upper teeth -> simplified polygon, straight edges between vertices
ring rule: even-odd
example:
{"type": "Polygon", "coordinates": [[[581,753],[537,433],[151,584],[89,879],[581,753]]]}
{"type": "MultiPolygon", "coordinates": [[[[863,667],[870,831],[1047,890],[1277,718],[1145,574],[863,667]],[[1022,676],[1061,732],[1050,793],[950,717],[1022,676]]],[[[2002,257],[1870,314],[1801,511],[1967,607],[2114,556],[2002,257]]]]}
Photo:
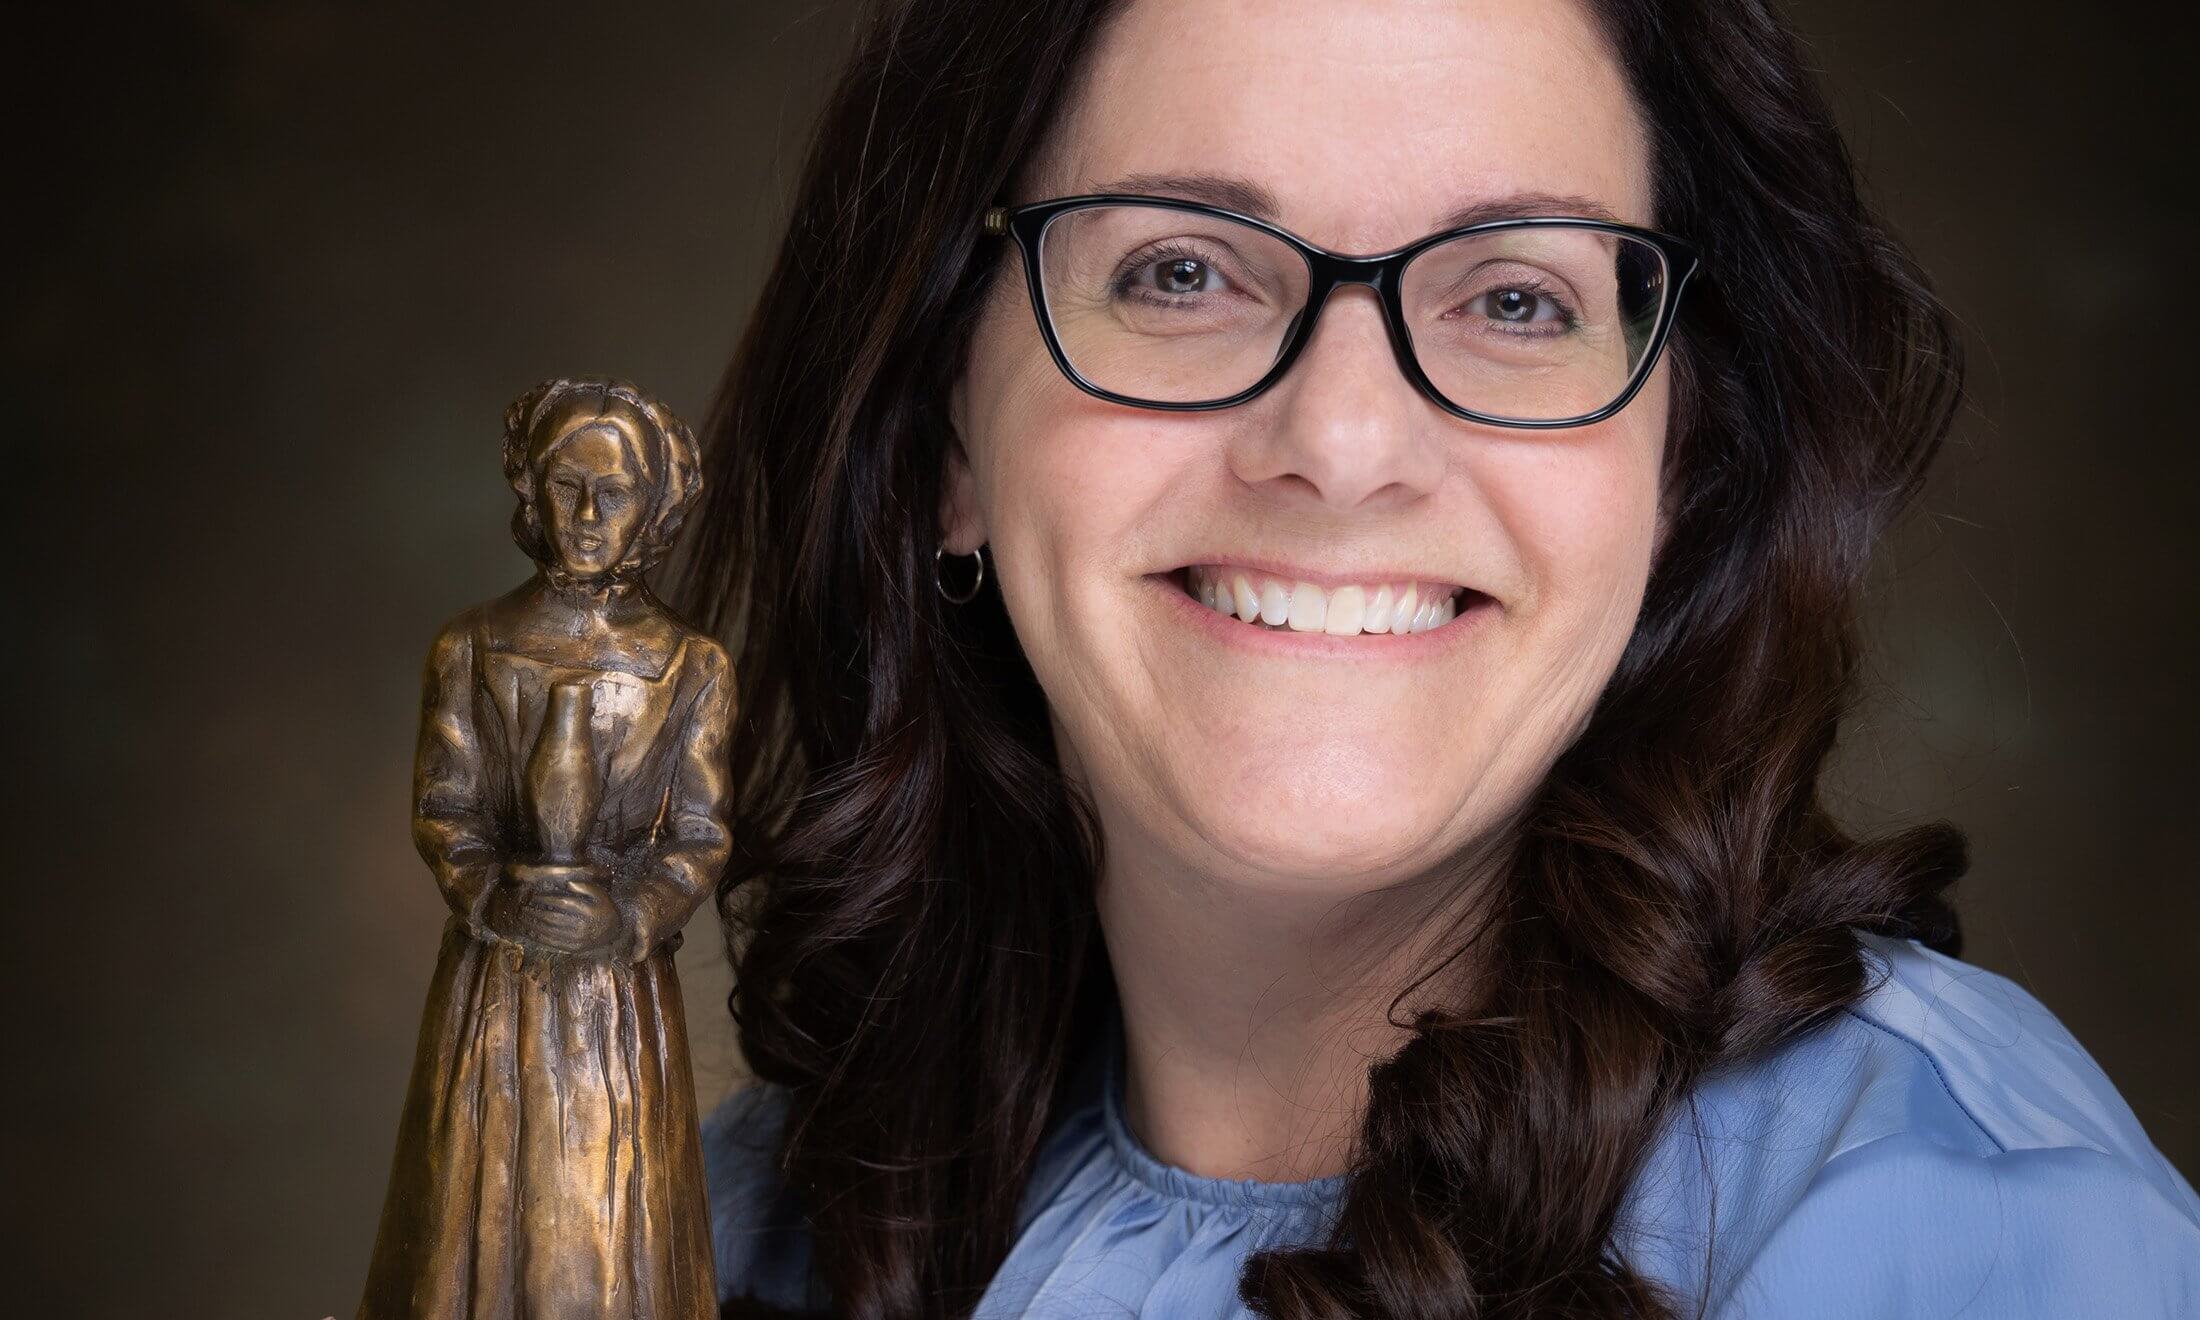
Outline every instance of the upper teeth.
{"type": "Polygon", "coordinates": [[[1421,632],[1441,625],[1456,616],[1458,588],[1440,583],[1412,582],[1324,587],[1304,581],[1290,581],[1250,571],[1195,564],[1187,569],[1188,590],[1205,606],[1248,622],[1300,631],[1344,635],[1421,632]]]}

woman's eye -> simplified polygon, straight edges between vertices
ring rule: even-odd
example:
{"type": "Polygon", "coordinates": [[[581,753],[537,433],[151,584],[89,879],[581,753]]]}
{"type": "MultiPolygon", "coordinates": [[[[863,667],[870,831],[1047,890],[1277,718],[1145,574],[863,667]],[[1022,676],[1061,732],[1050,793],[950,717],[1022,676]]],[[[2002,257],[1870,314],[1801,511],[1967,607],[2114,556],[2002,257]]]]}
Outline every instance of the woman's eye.
{"type": "Polygon", "coordinates": [[[1529,289],[1514,287],[1493,290],[1483,295],[1480,301],[1484,304],[1484,315],[1501,322],[1524,323],[1554,319],[1558,316],[1557,304],[1529,289]]]}
{"type": "Polygon", "coordinates": [[[1192,256],[1166,256],[1149,262],[1135,269],[1128,283],[1143,291],[1177,298],[1219,291],[1228,287],[1228,282],[1211,263],[1192,256]]]}
{"type": "Polygon", "coordinates": [[[1180,258],[1159,264],[1157,281],[1163,291],[1173,293],[1189,293],[1203,291],[1207,286],[1210,270],[1204,263],[1188,258],[1180,258]]]}

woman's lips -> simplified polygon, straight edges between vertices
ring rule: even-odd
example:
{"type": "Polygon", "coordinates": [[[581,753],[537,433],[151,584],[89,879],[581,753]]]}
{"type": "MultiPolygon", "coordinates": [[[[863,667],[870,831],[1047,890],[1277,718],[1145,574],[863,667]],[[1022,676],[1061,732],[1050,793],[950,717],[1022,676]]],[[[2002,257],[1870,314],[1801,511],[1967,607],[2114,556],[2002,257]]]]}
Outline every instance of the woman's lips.
{"type": "Polygon", "coordinates": [[[1462,607],[1470,607],[1473,593],[1456,584],[1410,579],[1318,583],[1230,565],[1192,564],[1172,575],[1186,595],[1218,614],[1252,627],[1343,637],[1415,634],[1434,630],[1452,621],[1462,607]]]}

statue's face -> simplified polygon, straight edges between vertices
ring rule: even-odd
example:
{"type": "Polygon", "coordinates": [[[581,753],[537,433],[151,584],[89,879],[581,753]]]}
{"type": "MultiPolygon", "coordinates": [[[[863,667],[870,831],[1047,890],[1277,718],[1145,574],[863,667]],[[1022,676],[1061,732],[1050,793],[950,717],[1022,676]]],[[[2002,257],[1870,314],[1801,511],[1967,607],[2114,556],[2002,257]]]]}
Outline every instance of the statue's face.
{"type": "Polygon", "coordinates": [[[536,505],[547,545],[560,566],[576,578],[595,578],[612,570],[628,556],[646,515],[641,478],[623,438],[608,424],[583,428],[560,444],[541,471],[536,505]]]}

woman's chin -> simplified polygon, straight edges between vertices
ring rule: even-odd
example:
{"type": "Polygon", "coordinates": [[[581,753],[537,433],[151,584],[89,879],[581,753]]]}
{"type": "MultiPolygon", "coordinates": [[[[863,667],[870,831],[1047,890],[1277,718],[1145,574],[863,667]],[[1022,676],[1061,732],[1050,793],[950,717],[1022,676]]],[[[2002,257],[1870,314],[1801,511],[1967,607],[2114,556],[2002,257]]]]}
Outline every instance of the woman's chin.
{"type": "Polygon", "coordinates": [[[1245,882],[1281,892],[1332,894],[1357,892],[1410,879],[1435,867],[1458,846],[1448,838],[1451,821],[1437,811],[1370,812],[1365,802],[1342,802],[1265,816],[1235,814],[1228,820],[1195,822],[1194,829],[1223,862],[1222,871],[1235,873],[1245,882]]]}
{"type": "Polygon", "coordinates": [[[1194,851],[1208,854],[1208,865],[1247,881],[1296,890],[1332,892],[1388,884],[1424,873],[1458,848],[1464,793],[1438,791],[1468,767],[1443,763],[1440,746],[1399,748],[1363,738],[1324,737],[1303,729],[1295,736],[1282,732],[1257,748],[1226,737],[1195,748],[1179,744],[1156,758],[1164,768],[1150,800],[1175,819],[1194,851]]]}

